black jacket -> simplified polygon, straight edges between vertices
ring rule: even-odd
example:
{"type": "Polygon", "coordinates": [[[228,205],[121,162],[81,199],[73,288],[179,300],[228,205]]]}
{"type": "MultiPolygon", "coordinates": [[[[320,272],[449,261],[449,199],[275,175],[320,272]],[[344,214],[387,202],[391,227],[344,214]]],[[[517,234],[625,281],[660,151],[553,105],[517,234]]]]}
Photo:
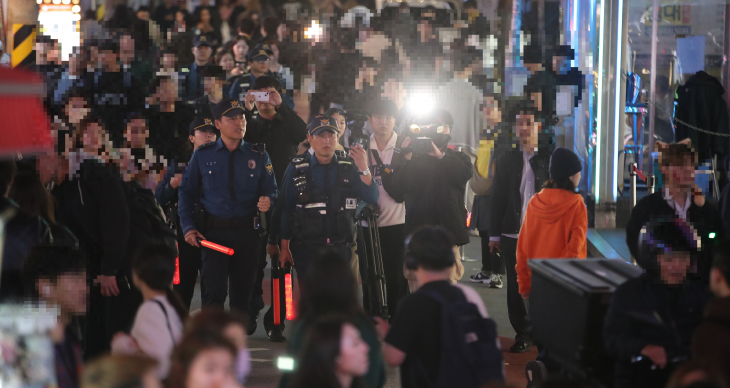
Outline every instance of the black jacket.
{"type": "MultiPolygon", "coordinates": [[[[707,281],[712,260],[712,253],[714,246],[722,240],[723,234],[722,221],[714,203],[708,201],[700,208],[693,200],[687,212],[688,221],[696,230],[701,239],[701,249],[698,259],[696,270],[702,280],[707,281]],[[711,233],[715,233],[714,238],[710,238],[711,233]]],[[[663,192],[660,191],[642,198],[632,210],[626,229],[627,236],[626,241],[632,255],[643,268],[647,263],[641,263],[639,248],[640,231],[648,222],[659,219],[672,219],[677,218],[676,211],[663,199],[663,192]]]]}
{"type": "Polygon", "coordinates": [[[422,226],[431,225],[440,225],[454,234],[457,246],[465,245],[470,241],[466,224],[466,213],[464,201],[466,185],[471,177],[472,171],[472,164],[469,155],[446,148],[442,160],[430,156],[414,154],[411,161],[403,159],[402,167],[394,169],[394,181],[401,185],[405,194],[406,216],[406,234],[410,234],[422,226]]]}
{"type": "Polygon", "coordinates": [[[686,283],[680,286],[672,287],[666,285],[651,271],[638,278],[629,280],[617,288],[611,300],[604,324],[604,342],[606,350],[616,361],[616,387],[664,388],[669,376],[677,365],[690,356],[690,346],[692,334],[702,320],[704,306],[710,298],[709,291],[703,286],[686,283]],[[650,344],[664,347],[667,354],[667,368],[651,370],[652,363],[649,359],[636,360],[645,346],[650,344]]]}
{"type": "MultiPolygon", "coordinates": [[[[710,131],[725,134],[730,132],[727,106],[724,97],[725,90],[718,80],[703,71],[700,71],[688,79],[685,85],[680,86],[677,91],[677,104],[675,114],[676,118],[694,126],[710,131]]],[[[728,155],[728,139],[709,134],[701,133],[682,124],[677,121],[675,136],[677,141],[690,138],[694,147],[698,152],[699,159],[702,163],[717,154],[720,159],[728,155]]]]}
{"type": "Polygon", "coordinates": [[[59,207],[58,212],[59,222],[68,227],[77,237],[81,246],[87,253],[90,259],[91,271],[90,275],[94,276],[100,274],[108,276],[121,272],[131,277],[131,257],[134,253],[129,247],[136,246],[134,238],[130,236],[131,220],[122,179],[114,168],[93,160],[87,160],[82,163],[77,176],[62,183],[53,192],[59,207]]]}
{"type": "MultiPolygon", "coordinates": [[[[490,197],[490,207],[489,236],[498,237],[504,234],[519,234],[521,223],[522,202],[520,190],[523,166],[523,151],[514,150],[497,158],[490,197]]],[[[549,178],[549,169],[550,153],[546,150],[540,149],[534,157],[529,161],[534,175],[534,183],[535,193],[539,192],[544,184],[549,178]]]]}
{"type": "Polygon", "coordinates": [[[247,127],[244,141],[251,143],[264,143],[266,146],[266,150],[270,157],[278,187],[283,187],[283,177],[291,158],[297,154],[298,145],[306,139],[306,125],[300,117],[290,108],[284,103],[282,103],[273,119],[269,120],[263,118],[259,115],[255,118],[252,117],[250,112],[246,111],[247,127]]]}

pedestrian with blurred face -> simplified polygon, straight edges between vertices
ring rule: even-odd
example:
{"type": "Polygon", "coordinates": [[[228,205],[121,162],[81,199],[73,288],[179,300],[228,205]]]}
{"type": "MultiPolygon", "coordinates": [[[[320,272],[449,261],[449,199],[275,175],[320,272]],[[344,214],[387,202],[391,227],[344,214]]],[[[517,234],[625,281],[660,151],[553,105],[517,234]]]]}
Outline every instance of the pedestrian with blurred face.
{"type": "Polygon", "coordinates": [[[145,356],[137,355],[105,355],[91,362],[83,371],[83,378],[80,384],[80,388],[163,388],[163,385],[154,373],[157,363],[154,359],[145,356]]]}
{"type": "Polygon", "coordinates": [[[195,58],[194,63],[189,66],[189,73],[180,73],[186,77],[184,83],[185,87],[183,97],[185,101],[192,101],[204,94],[202,68],[208,65],[213,52],[212,48],[213,42],[213,38],[205,34],[203,35],[196,35],[193,39],[193,45],[192,52],[195,58]]]}
{"type": "Polygon", "coordinates": [[[235,373],[236,347],[220,333],[202,332],[195,332],[187,335],[178,346],[172,356],[172,367],[168,387],[173,388],[237,388],[241,387],[237,382],[235,373]]]}

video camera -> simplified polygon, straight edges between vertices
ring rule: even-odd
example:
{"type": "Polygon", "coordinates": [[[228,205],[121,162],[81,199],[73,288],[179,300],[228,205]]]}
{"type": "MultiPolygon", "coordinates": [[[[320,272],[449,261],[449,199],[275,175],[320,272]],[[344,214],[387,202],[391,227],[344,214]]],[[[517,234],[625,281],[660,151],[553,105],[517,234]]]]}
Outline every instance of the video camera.
{"type": "Polygon", "coordinates": [[[410,126],[409,131],[405,132],[405,136],[412,138],[410,149],[404,149],[406,153],[410,151],[419,154],[426,154],[432,151],[433,135],[438,134],[443,132],[443,124],[433,123],[435,124],[422,124],[424,125],[413,124],[410,126]]]}
{"type": "Polygon", "coordinates": [[[347,128],[349,129],[350,133],[348,141],[350,145],[360,144],[364,150],[368,150],[369,137],[364,134],[363,130],[365,123],[369,118],[367,114],[359,110],[349,110],[345,112],[345,116],[347,123],[347,128]]]}

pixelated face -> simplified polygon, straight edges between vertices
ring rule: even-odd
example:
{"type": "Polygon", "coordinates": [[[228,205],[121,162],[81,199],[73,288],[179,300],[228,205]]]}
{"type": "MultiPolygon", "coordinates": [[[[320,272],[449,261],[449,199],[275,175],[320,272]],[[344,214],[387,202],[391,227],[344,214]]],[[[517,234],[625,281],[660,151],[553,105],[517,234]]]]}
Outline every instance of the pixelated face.
{"type": "Polygon", "coordinates": [[[249,47],[245,41],[246,40],[239,40],[233,47],[233,51],[235,56],[238,61],[243,61],[245,58],[249,50],[249,47]]]}
{"type": "Polygon", "coordinates": [[[342,115],[338,113],[335,113],[335,114],[331,116],[336,121],[339,133],[339,137],[345,136],[344,135],[347,125],[346,121],[346,118],[342,115]]]}
{"type": "Polygon", "coordinates": [[[163,102],[170,103],[176,102],[178,95],[178,86],[176,82],[171,79],[168,79],[161,82],[157,92],[159,100],[163,102]]]}
{"type": "Polygon", "coordinates": [[[186,379],[186,386],[200,388],[221,388],[227,385],[235,382],[234,356],[226,349],[222,348],[210,348],[200,352],[190,365],[186,379]]]}
{"type": "Polygon", "coordinates": [[[390,78],[384,83],[383,87],[383,91],[380,96],[398,104],[403,102],[406,96],[406,92],[403,86],[403,83],[397,80],[390,78]]]}
{"type": "Polygon", "coordinates": [[[193,145],[195,149],[204,144],[216,141],[217,137],[215,133],[208,131],[196,130],[193,135],[189,135],[189,140],[193,145]]]}
{"type": "Polygon", "coordinates": [[[222,116],[220,120],[216,120],[215,123],[216,127],[220,130],[222,138],[227,138],[233,140],[240,140],[244,137],[246,130],[246,121],[245,117],[242,113],[238,113],[235,117],[222,116]]]}
{"type": "Polygon", "coordinates": [[[120,50],[122,53],[129,54],[133,54],[135,49],[135,43],[131,36],[127,35],[123,35],[120,39],[120,50]]]}
{"type": "Polygon", "coordinates": [[[378,135],[389,135],[393,130],[395,123],[395,117],[389,115],[377,114],[376,115],[372,115],[369,119],[372,128],[374,132],[378,135]]]}
{"type": "Polygon", "coordinates": [[[201,46],[193,47],[192,51],[194,55],[196,62],[207,62],[210,58],[212,51],[211,47],[206,45],[199,45],[201,46]]]}
{"type": "Polygon", "coordinates": [[[211,16],[209,10],[204,8],[200,12],[200,18],[201,22],[206,23],[210,23],[211,16]]]}
{"type": "Polygon", "coordinates": [[[137,18],[143,21],[149,21],[150,19],[150,13],[147,11],[138,11],[136,14],[137,18]]]}
{"type": "Polygon", "coordinates": [[[103,50],[99,52],[99,58],[103,67],[106,69],[109,69],[115,67],[117,63],[117,55],[114,51],[108,50],[103,50]]]}
{"type": "Polygon", "coordinates": [[[225,53],[221,58],[219,62],[219,66],[221,66],[223,70],[227,71],[227,72],[232,70],[235,66],[235,62],[232,55],[229,53],[225,53]]]}
{"type": "Polygon", "coordinates": [[[323,157],[328,158],[334,155],[334,152],[338,143],[338,134],[330,131],[323,131],[313,136],[308,134],[308,139],[311,146],[314,150],[315,154],[323,157]]]}
{"type": "Polygon", "coordinates": [[[181,25],[184,24],[185,20],[185,15],[183,12],[179,11],[177,11],[175,16],[176,20],[177,23],[181,25]]]}
{"type": "Polygon", "coordinates": [[[134,119],[129,122],[126,129],[125,134],[126,139],[133,148],[143,148],[146,144],[147,140],[149,136],[149,131],[146,120],[142,119],[134,119]]]}
{"type": "Polygon", "coordinates": [[[175,54],[171,53],[167,53],[162,56],[163,67],[167,69],[175,69],[177,65],[176,62],[177,62],[177,58],[175,54]]]}
{"type": "Polygon", "coordinates": [[[685,163],[679,164],[670,163],[666,165],[662,165],[661,168],[662,173],[666,180],[667,185],[685,189],[691,187],[695,181],[695,169],[690,157],[684,158],[685,163]]]}
{"type": "Polygon", "coordinates": [[[224,85],[224,81],[220,81],[214,77],[204,77],[203,84],[205,93],[208,94],[214,94],[217,90],[222,89],[223,85],[224,85]]]}
{"type": "Polygon", "coordinates": [[[680,252],[663,253],[658,255],[657,260],[659,265],[661,281],[669,285],[678,285],[683,283],[685,279],[691,263],[690,255],[689,252],[680,252]]]}
{"type": "Polygon", "coordinates": [[[367,344],[362,340],[359,330],[351,324],[347,323],[342,326],[342,332],[340,342],[340,352],[339,356],[336,360],[336,366],[340,374],[354,376],[363,376],[367,373],[369,366],[369,360],[368,356],[369,348],[367,344]]]}
{"type": "Polygon", "coordinates": [[[82,136],[82,140],[84,149],[87,153],[92,154],[98,154],[103,144],[103,131],[100,125],[95,122],[91,122],[93,123],[88,124],[85,131],[82,136]]]}
{"type": "Polygon", "coordinates": [[[495,126],[501,122],[501,112],[499,108],[499,104],[495,98],[491,96],[486,96],[480,105],[482,116],[487,122],[488,126],[495,126]]]}
{"type": "Polygon", "coordinates": [[[71,124],[77,124],[86,117],[89,112],[89,108],[87,106],[86,100],[78,96],[76,96],[69,99],[66,105],[64,110],[71,124]]]}
{"type": "Polygon", "coordinates": [[[38,281],[39,289],[39,295],[50,302],[58,305],[63,311],[72,315],[82,315],[86,313],[87,298],[89,290],[86,280],[86,272],[74,272],[64,273],[58,276],[55,282],[47,279],[38,281]]]}
{"type": "Polygon", "coordinates": [[[516,125],[517,135],[523,147],[533,147],[537,145],[538,139],[538,124],[535,120],[534,115],[521,113],[517,115],[516,125]]]}

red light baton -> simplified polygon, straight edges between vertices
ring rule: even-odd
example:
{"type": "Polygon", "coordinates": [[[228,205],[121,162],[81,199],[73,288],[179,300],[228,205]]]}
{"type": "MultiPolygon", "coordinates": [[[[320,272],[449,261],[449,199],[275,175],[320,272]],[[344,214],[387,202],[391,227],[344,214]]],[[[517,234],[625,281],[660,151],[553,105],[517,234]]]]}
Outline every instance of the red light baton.
{"type": "Polygon", "coordinates": [[[295,316],[293,296],[292,275],[292,268],[291,264],[287,262],[285,265],[284,274],[285,272],[285,292],[286,314],[286,320],[294,320],[295,316]]]}
{"type": "Polygon", "coordinates": [[[177,285],[180,284],[180,280],[179,261],[179,254],[177,258],[176,256],[175,267],[175,271],[174,275],[173,284],[177,285]]]}
{"type": "Polygon", "coordinates": [[[231,248],[226,247],[200,238],[196,238],[200,245],[207,248],[218,251],[225,254],[229,255],[233,255],[235,251],[231,248]]]}
{"type": "Polygon", "coordinates": [[[278,255],[272,256],[272,261],[271,276],[273,284],[273,295],[272,295],[274,311],[274,325],[281,325],[281,316],[279,280],[280,266],[278,259],[278,255]]]}

